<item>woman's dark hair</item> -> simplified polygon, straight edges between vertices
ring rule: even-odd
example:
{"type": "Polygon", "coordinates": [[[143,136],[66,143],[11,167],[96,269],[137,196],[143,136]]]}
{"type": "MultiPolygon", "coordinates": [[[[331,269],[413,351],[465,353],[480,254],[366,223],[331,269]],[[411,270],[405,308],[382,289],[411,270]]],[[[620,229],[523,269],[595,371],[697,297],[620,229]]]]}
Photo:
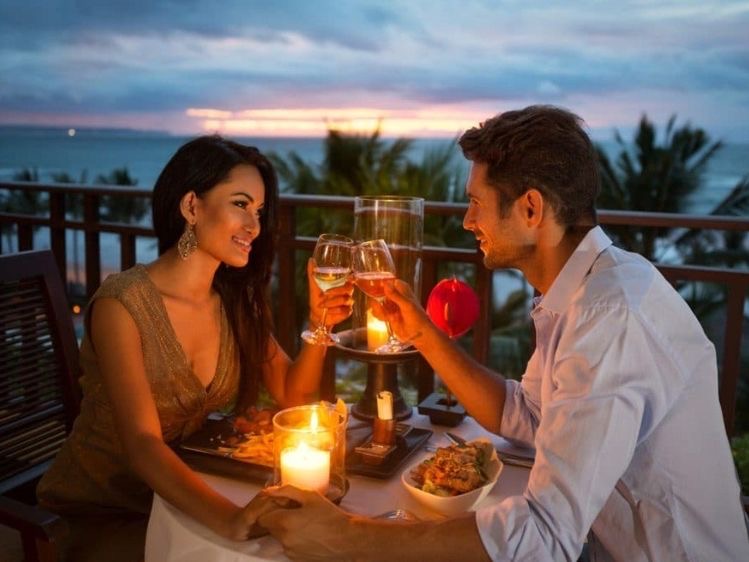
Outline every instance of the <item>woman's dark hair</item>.
{"type": "Polygon", "coordinates": [[[553,106],[535,105],[519,110],[502,113],[465,132],[458,141],[466,159],[487,164],[487,181],[500,192],[500,215],[505,217],[511,208],[503,200],[511,203],[530,188],[538,189],[553,207],[560,224],[569,227],[581,224],[592,225],[597,223],[595,204],[600,188],[597,152],[583,128],[583,121],[576,115],[566,110],[553,106]]]}
{"type": "Polygon", "coordinates": [[[198,198],[226,179],[237,165],[249,165],[257,168],[263,180],[265,191],[264,207],[260,217],[261,232],[252,245],[252,257],[246,266],[238,268],[221,265],[215,274],[213,285],[221,298],[239,354],[240,384],[237,411],[255,404],[258,396],[262,364],[270,360],[267,356],[272,320],[267,295],[275,252],[275,238],[277,230],[278,186],[276,174],[270,161],[254,147],[246,146],[215,135],[196,138],[179,148],[160,174],[153,191],[152,200],[153,225],[158,240],[159,252],[163,253],[175,245],[185,229],[186,222],[180,210],[180,201],[185,194],[193,190],[198,198]]]}

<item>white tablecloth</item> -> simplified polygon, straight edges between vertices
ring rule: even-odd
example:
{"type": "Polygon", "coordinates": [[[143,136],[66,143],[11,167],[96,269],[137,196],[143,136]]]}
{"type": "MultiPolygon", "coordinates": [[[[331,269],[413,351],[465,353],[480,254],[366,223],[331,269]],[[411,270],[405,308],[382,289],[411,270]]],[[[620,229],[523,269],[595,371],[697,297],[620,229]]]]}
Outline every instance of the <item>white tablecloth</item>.
{"type": "MultiPolygon", "coordinates": [[[[145,562],[244,562],[256,560],[287,560],[279,543],[270,536],[244,542],[231,541],[221,537],[172,506],[159,496],[155,494],[147,532],[145,562]]],[[[417,503],[402,486],[399,470],[394,476],[387,480],[348,475],[350,490],[341,502],[341,507],[350,512],[367,515],[375,515],[397,508],[405,508],[423,519],[436,519],[440,516],[417,503]]],[[[488,434],[471,418],[467,418],[458,426],[452,429],[431,425],[428,418],[415,412],[413,416],[405,422],[414,426],[433,430],[434,434],[429,441],[430,446],[447,446],[449,442],[443,433],[446,429],[467,439],[479,437],[490,437],[499,448],[509,448],[509,444],[501,438],[488,434]]],[[[505,465],[497,484],[481,505],[499,501],[507,496],[521,494],[527,483],[529,470],[505,465]]],[[[238,505],[244,505],[261,489],[260,485],[208,474],[200,475],[215,489],[238,505]]],[[[432,454],[422,449],[414,453],[405,463],[404,467],[432,454]]]]}

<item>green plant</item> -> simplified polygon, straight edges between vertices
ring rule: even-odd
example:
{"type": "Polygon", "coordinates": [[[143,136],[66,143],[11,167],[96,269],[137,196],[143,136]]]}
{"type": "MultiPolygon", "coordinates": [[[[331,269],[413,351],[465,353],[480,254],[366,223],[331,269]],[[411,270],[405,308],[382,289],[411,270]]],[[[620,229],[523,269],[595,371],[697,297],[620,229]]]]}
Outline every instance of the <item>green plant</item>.
{"type": "MultiPolygon", "coordinates": [[[[145,192],[143,197],[123,197],[115,195],[103,196],[100,206],[102,220],[113,222],[122,222],[127,223],[140,221],[145,216],[149,209],[149,193],[145,192]]],[[[132,178],[127,167],[113,169],[108,175],[101,174],[96,177],[95,183],[103,185],[128,186],[134,186],[138,183],[137,179],[132,178]]]]}
{"type": "MultiPolygon", "coordinates": [[[[659,141],[655,125],[643,114],[631,144],[626,143],[617,130],[614,138],[620,150],[613,164],[604,150],[598,147],[602,189],[598,199],[598,208],[673,213],[683,212],[688,196],[700,187],[707,164],[722,145],[720,141],[712,143],[708,134],[702,128],[693,128],[688,124],[675,129],[676,116],[672,116],[666,125],[662,141],[659,141]]],[[[671,228],[647,228],[626,226],[609,229],[624,247],[641,254],[649,259],[656,259],[659,254],[659,242],[669,235],[671,228]]]]}
{"type": "Polygon", "coordinates": [[[743,495],[749,495],[749,432],[742,435],[735,437],[731,441],[731,447],[740,482],[743,495]]]}

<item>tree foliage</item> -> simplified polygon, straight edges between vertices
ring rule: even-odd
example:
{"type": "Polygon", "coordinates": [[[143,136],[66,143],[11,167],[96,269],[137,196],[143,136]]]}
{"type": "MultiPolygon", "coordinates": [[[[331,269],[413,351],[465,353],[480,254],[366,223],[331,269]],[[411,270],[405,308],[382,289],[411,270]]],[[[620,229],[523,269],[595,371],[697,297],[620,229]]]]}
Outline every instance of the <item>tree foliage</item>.
{"type": "MultiPolygon", "coordinates": [[[[641,119],[631,144],[626,143],[617,130],[614,138],[620,150],[613,164],[602,147],[598,147],[602,189],[598,201],[599,208],[606,209],[671,213],[683,213],[689,196],[702,186],[703,176],[708,162],[723,145],[720,141],[712,142],[708,134],[700,128],[694,128],[689,124],[676,128],[676,115],[670,118],[665,128],[663,139],[659,141],[654,124],[644,115],[641,119]]],[[[623,246],[652,260],[658,259],[661,248],[659,243],[671,233],[671,229],[628,226],[609,229],[623,246]]]]}
{"type": "MultiPolygon", "coordinates": [[[[103,196],[100,206],[101,219],[106,221],[127,223],[140,221],[145,216],[149,209],[150,203],[146,194],[142,197],[126,197],[115,195],[109,195],[103,196]]],[[[138,183],[137,179],[132,178],[127,167],[113,169],[108,175],[99,174],[95,180],[95,184],[121,186],[134,186],[138,183]]]]}

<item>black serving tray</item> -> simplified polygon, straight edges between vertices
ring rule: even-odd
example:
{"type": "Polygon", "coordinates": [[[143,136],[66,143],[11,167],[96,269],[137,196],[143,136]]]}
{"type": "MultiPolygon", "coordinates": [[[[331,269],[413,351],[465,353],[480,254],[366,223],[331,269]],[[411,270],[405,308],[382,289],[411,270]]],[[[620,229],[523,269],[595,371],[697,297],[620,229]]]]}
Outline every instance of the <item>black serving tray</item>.
{"type": "MultiPolygon", "coordinates": [[[[189,467],[199,471],[265,484],[272,478],[274,469],[268,466],[252,463],[242,459],[232,457],[225,449],[224,440],[236,434],[230,418],[208,418],[202,428],[176,446],[175,451],[189,467]]],[[[386,457],[380,465],[366,464],[354,449],[371,439],[371,424],[350,419],[347,431],[346,455],[346,473],[384,479],[391,477],[409,456],[421,447],[434,432],[426,429],[412,427],[402,423],[396,425],[397,437],[395,450],[386,457]]]]}
{"type": "MultiPolygon", "coordinates": [[[[379,464],[368,464],[363,457],[354,450],[349,451],[346,461],[346,469],[347,473],[383,479],[391,478],[407,459],[425,443],[433,433],[431,430],[413,427],[403,435],[397,435],[395,449],[379,464]]],[[[361,444],[365,444],[371,437],[371,431],[369,435],[361,444]]]]}

